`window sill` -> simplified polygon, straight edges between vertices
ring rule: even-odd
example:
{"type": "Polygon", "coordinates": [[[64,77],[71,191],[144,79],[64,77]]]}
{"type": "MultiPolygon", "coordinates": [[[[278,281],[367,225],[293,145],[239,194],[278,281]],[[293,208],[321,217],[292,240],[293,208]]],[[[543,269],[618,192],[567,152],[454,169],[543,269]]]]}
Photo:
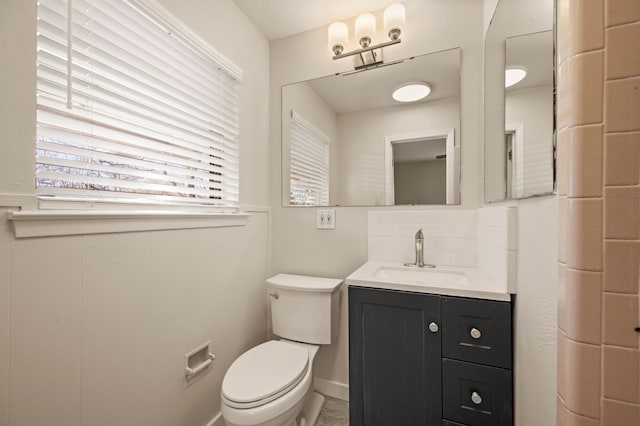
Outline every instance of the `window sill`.
{"type": "Polygon", "coordinates": [[[238,213],[214,213],[163,211],[71,211],[41,211],[27,211],[7,212],[7,217],[13,224],[16,238],[25,238],[76,235],[160,230],[222,227],[245,226],[248,222],[250,214],[242,212],[238,213]]]}

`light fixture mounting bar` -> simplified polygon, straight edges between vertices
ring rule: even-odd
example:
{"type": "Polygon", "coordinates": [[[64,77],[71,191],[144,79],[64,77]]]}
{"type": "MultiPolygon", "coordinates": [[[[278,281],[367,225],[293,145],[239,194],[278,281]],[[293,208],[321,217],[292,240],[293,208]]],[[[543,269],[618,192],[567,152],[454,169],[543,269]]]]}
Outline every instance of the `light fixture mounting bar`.
{"type": "Polygon", "coordinates": [[[392,45],[400,43],[401,39],[393,40],[386,42],[380,43],[375,45],[371,45],[365,48],[358,49],[348,52],[333,56],[333,60],[335,60],[351,56],[360,54],[392,45]]]}

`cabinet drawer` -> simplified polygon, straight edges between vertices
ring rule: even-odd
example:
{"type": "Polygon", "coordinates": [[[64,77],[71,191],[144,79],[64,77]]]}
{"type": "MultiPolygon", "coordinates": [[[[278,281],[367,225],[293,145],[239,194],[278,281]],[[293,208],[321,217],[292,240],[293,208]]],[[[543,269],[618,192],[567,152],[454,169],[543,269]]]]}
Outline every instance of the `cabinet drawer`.
{"type": "Polygon", "coordinates": [[[472,363],[443,359],[443,417],[452,421],[472,426],[509,426],[513,425],[512,398],[512,375],[510,370],[479,365],[472,363]]]}
{"type": "Polygon", "coordinates": [[[512,362],[511,303],[505,302],[447,297],[442,298],[442,333],[443,357],[511,369],[512,362]]]}
{"type": "Polygon", "coordinates": [[[443,426],[467,426],[460,423],[450,421],[446,420],[443,420],[442,425],[443,426]]]}

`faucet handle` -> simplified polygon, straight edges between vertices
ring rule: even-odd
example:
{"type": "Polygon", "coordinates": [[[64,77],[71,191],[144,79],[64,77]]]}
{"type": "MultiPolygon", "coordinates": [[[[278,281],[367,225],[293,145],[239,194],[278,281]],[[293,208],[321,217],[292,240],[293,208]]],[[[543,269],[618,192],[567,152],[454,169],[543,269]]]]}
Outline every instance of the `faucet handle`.
{"type": "Polygon", "coordinates": [[[416,233],[415,235],[415,239],[424,239],[423,232],[422,233],[422,228],[420,228],[416,233]]]}

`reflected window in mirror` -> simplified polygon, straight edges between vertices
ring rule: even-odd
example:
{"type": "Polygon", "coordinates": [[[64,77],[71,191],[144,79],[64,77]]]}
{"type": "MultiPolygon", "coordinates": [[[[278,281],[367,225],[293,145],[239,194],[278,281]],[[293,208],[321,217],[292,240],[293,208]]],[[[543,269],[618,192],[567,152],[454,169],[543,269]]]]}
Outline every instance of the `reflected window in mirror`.
{"type": "Polygon", "coordinates": [[[290,151],[290,204],[296,206],[323,206],[329,204],[329,154],[330,138],[293,110],[290,113],[290,128],[291,132],[290,151]]]}
{"type": "Polygon", "coordinates": [[[291,193],[296,171],[290,154],[293,134],[290,113],[292,109],[329,138],[328,195],[326,206],[365,206],[407,204],[460,204],[460,48],[448,50],[409,58],[366,71],[352,71],[282,86],[282,202],[284,206],[298,206],[309,205],[293,199],[291,193]],[[426,134],[422,139],[446,138],[450,135],[446,151],[438,166],[445,169],[445,179],[433,180],[423,176],[405,180],[404,175],[394,180],[391,146],[391,142],[417,140],[426,134]],[[431,90],[427,97],[413,102],[400,102],[392,98],[395,89],[417,82],[431,90]],[[434,187],[436,181],[440,183],[435,193],[401,199],[391,194],[400,195],[417,188],[423,192],[434,187]]]}

